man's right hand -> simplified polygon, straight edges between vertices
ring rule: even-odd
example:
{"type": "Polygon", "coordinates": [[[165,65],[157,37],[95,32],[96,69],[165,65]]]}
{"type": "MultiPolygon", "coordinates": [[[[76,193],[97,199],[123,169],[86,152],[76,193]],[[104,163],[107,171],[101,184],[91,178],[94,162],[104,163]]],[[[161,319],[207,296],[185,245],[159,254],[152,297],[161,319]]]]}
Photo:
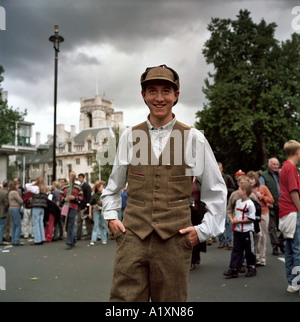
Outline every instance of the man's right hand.
{"type": "Polygon", "coordinates": [[[108,222],[109,227],[114,235],[115,235],[118,229],[120,229],[124,234],[126,230],[124,226],[120,220],[116,219],[114,220],[109,220],[109,224],[108,222]]]}

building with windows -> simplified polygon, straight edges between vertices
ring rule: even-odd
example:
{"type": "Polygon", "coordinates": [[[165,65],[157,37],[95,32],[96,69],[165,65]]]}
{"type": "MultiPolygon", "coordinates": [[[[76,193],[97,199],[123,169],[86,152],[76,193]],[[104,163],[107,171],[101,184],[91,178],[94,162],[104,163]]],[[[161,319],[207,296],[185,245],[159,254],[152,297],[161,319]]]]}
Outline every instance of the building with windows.
{"type": "MultiPolygon", "coordinates": [[[[56,171],[56,179],[68,178],[70,171],[75,171],[77,174],[84,173],[86,177],[86,182],[90,183],[91,174],[95,163],[95,154],[102,149],[106,135],[113,132],[116,129],[121,132],[123,128],[123,112],[115,112],[113,106],[113,102],[104,96],[97,95],[92,99],[81,98],[80,119],[80,132],[77,134],[75,126],[71,126],[71,131],[66,131],[64,124],[57,124],[56,131],[56,160],[57,164],[56,171]]],[[[26,177],[27,181],[33,180],[39,176],[44,177],[46,183],[50,187],[52,180],[53,148],[53,136],[49,135],[46,144],[40,144],[40,134],[36,133],[36,153],[26,156],[26,177]]]]}
{"type": "Polygon", "coordinates": [[[115,112],[113,106],[113,101],[106,98],[104,93],[104,96],[97,95],[92,99],[81,98],[80,119],[80,132],[86,129],[95,128],[100,128],[104,126],[108,126],[116,128],[123,124],[123,112],[115,112]]]}
{"type": "MultiPolygon", "coordinates": [[[[11,136],[11,140],[5,144],[0,145],[0,181],[1,183],[8,178],[8,169],[10,163],[16,163],[16,157],[18,154],[19,164],[18,169],[24,169],[25,165],[26,155],[29,155],[35,153],[36,149],[35,147],[31,145],[30,141],[32,133],[32,127],[34,123],[23,121],[15,122],[14,130],[14,134],[11,136]]],[[[25,180],[25,172],[23,176],[23,170],[16,175],[21,179],[25,180]]]]}

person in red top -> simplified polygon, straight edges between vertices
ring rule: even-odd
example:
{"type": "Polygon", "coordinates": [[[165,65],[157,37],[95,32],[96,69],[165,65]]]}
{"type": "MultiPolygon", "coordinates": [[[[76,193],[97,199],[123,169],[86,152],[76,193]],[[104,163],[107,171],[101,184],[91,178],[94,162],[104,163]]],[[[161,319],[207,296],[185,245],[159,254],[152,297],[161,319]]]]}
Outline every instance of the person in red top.
{"type": "Polygon", "coordinates": [[[64,185],[61,189],[59,196],[60,203],[64,203],[64,206],[67,210],[67,214],[62,211],[62,215],[66,215],[67,217],[66,229],[67,231],[66,249],[69,250],[74,246],[76,242],[75,237],[75,220],[78,208],[79,202],[83,200],[83,193],[79,185],[75,183],[76,173],[72,170],[69,175],[69,184],[64,185]]]}
{"type": "Polygon", "coordinates": [[[285,262],[286,276],[289,284],[287,290],[289,292],[298,292],[300,288],[300,280],[297,282],[300,271],[300,200],[299,196],[300,186],[300,181],[296,165],[300,160],[300,143],[294,140],[291,140],[285,143],[284,148],[288,160],[284,162],[280,175],[279,185],[281,194],[279,198],[279,228],[286,238],[285,245],[285,262]]]}

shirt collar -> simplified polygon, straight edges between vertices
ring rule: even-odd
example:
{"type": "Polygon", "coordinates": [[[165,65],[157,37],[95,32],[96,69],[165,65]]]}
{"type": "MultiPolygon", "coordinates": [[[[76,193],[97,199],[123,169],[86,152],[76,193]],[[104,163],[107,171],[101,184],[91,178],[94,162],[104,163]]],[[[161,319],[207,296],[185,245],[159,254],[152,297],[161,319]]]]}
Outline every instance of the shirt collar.
{"type": "Polygon", "coordinates": [[[148,114],[147,121],[147,125],[149,130],[164,130],[171,131],[173,128],[176,122],[176,118],[175,114],[172,113],[173,118],[172,121],[171,121],[163,126],[159,128],[154,128],[149,119],[149,115],[148,114]]]}

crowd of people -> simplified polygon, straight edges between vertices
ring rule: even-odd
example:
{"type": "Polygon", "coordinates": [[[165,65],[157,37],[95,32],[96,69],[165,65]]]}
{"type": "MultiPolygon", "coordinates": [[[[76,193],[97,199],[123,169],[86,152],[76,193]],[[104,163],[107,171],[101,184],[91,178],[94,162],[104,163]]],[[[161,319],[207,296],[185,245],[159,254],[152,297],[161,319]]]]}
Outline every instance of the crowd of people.
{"type": "MultiPolygon", "coordinates": [[[[219,248],[226,247],[232,251],[228,270],[223,273],[226,278],[237,278],[241,272],[247,277],[252,277],[257,275],[256,267],[260,266],[264,267],[267,263],[266,249],[268,236],[270,240],[273,255],[285,254],[285,271],[288,284],[287,292],[299,292],[300,286],[297,276],[300,270],[300,200],[299,196],[300,190],[300,180],[298,170],[296,166],[300,161],[300,143],[294,140],[290,140],[284,144],[284,150],[287,156],[287,160],[283,162],[282,169],[277,158],[271,158],[268,163],[268,168],[264,171],[251,171],[247,173],[240,170],[235,173],[236,190],[233,189],[235,182],[230,176],[222,174],[228,190],[227,215],[224,234],[219,237],[219,248]]],[[[223,167],[219,162],[221,172],[223,167]]]]}
{"type": "MultiPolygon", "coordinates": [[[[299,286],[294,284],[295,276],[294,267],[300,267],[300,255],[299,220],[297,216],[300,209],[299,195],[300,183],[299,176],[295,165],[300,161],[300,144],[295,141],[288,141],[285,146],[285,151],[289,160],[284,162],[281,170],[278,159],[270,158],[266,171],[251,171],[246,173],[241,170],[237,171],[234,179],[229,175],[223,173],[223,166],[219,161],[218,165],[228,190],[227,201],[227,212],[224,233],[218,236],[219,242],[218,248],[226,248],[231,250],[229,269],[223,273],[228,278],[237,278],[241,272],[247,277],[256,276],[256,266],[266,266],[267,262],[266,249],[268,236],[270,240],[273,255],[286,254],[286,273],[289,292],[299,291],[299,286]]],[[[11,181],[4,181],[0,190],[0,245],[4,242],[10,242],[14,246],[21,246],[20,238],[33,239],[31,245],[36,246],[66,238],[67,249],[71,249],[82,236],[84,220],[86,228],[86,239],[90,241],[89,245],[94,246],[98,239],[105,245],[107,241],[109,231],[107,223],[102,214],[102,202],[100,198],[106,182],[96,181],[92,189],[85,181],[85,176],[81,172],[76,179],[76,172],[70,172],[69,180],[63,179],[52,183],[51,190],[47,190],[42,177],[22,187],[18,178],[11,181]]],[[[190,206],[193,225],[200,224],[205,212],[205,205],[201,201],[200,191],[202,186],[194,179],[190,206]]],[[[206,252],[206,246],[211,245],[212,239],[193,247],[191,270],[200,264],[200,252],[206,252]]],[[[126,187],[121,191],[122,201],[122,208],[119,213],[119,220],[122,220],[127,198],[126,187]]]]}
{"type": "MultiPolygon", "coordinates": [[[[66,239],[67,249],[71,249],[77,241],[82,239],[83,233],[85,233],[85,239],[90,241],[89,245],[94,246],[97,241],[101,240],[102,244],[106,246],[109,232],[107,224],[102,215],[102,204],[100,197],[105,185],[104,181],[96,181],[92,188],[85,181],[85,175],[81,173],[77,179],[75,173],[71,172],[68,180],[53,181],[51,189],[47,189],[45,185],[42,177],[38,177],[35,181],[25,184],[25,187],[21,186],[19,178],[15,178],[11,181],[5,180],[0,187],[0,245],[11,243],[14,246],[23,246],[26,240],[32,241],[30,245],[35,246],[42,245],[46,242],[51,242],[66,239]],[[85,222],[85,231],[83,228],[83,222],[85,222]]],[[[122,198],[124,207],[126,207],[126,189],[122,189],[122,198]]],[[[119,214],[121,219],[123,216],[123,206],[119,214]]]]}
{"type": "MultiPolygon", "coordinates": [[[[278,214],[279,214],[278,200],[279,194],[279,161],[275,158],[271,158],[268,163],[268,169],[264,171],[250,171],[246,173],[240,169],[235,173],[234,180],[230,175],[223,172],[223,167],[222,163],[218,162],[219,168],[227,188],[227,214],[225,220],[225,228],[224,232],[216,238],[210,239],[200,247],[201,251],[206,252],[206,245],[210,246],[214,242],[219,241],[218,249],[226,248],[233,251],[233,257],[242,257],[238,259],[239,264],[236,270],[233,266],[223,274],[228,277],[238,277],[238,272],[243,273],[246,271],[243,253],[235,254],[236,249],[234,248],[233,239],[238,240],[239,236],[238,232],[247,232],[248,229],[254,233],[250,239],[248,232],[246,235],[250,242],[245,251],[256,250],[250,253],[252,264],[247,263],[250,271],[246,276],[256,276],[256,266],[266,266],[266,248],[268,234],[270,237],[273,255],[279,255],[279,250],[284,254],[284,239],[278,228],[279,220],[278,214]],[[261,214],[258,224],[258,230],[254,226],[256,210],[252,204],[248,202],[252,212],[246,207],[244,213],[240,210],[246,206],[239,203],[249,200],[259,203],[259,210],[261,214]],[[241,212],[242,218],[239,220],[250,218],[249,225],[242,223],[237,223],[237,217],[241,212]],[[265,177],[269,179],[266,185],[265,181],[265,177]],[[244,197],[244,193],[250,194],[244,197]],[[234,272],[233,276],[230,275],[234,272]]],[[[198,256],[196,262],[192,259],[191,269],[196,269],[196,264],[200,264],[200,252],[194,248],[194,252],[198,253],[192,257],[198,256]]],[[[205,211],[205,206],[201,204],[202,212],[202,218],[205,211]]],[[[198,196],[196,204],[201,202],[198,196]]],[[[191,208],[193,213],[195,208],[194,204],[191,208]]],[[[241,242],[234,245],[240,247],[241,242]]],[[[199,189],[196,194],[199,195],[199,189]]]]}

